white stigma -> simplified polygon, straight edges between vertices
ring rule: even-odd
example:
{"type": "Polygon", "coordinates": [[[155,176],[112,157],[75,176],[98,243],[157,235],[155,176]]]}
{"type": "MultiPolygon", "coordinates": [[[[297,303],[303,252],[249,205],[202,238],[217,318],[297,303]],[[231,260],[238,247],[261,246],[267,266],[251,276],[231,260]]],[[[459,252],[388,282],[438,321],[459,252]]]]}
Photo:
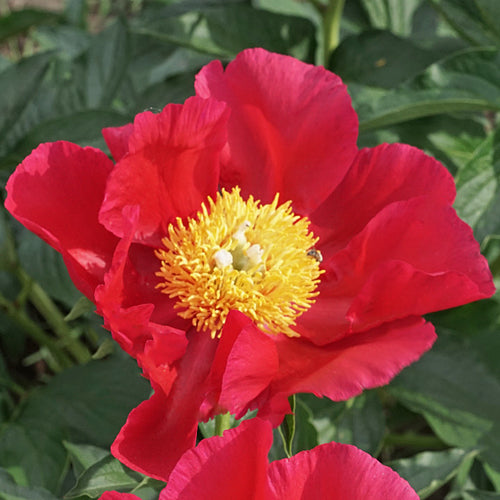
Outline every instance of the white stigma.
{"type": "Polygon", "coordinates": [[[215,253],[213,259],[214,257],[215,264],[219,269],[223,269],[229,266],[233,267],[232,266],[233,262],[233,258],[232,254],[228,251],[224,249],[220,249],[215,253]]]}

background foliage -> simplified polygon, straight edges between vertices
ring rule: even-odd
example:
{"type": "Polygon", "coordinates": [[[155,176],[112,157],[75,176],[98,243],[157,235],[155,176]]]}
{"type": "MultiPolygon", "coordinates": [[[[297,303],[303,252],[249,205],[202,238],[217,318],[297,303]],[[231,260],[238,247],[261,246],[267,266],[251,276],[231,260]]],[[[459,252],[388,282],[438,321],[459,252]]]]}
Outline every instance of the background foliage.
{"type": "MultiPolygon", "coordinates": [[[[353,0],[342,1],[248,0],[127,0],[115,1],[77,0],[42,2],[56,9],[27,8],[5,0],[0,5],[0,180],[2,187],[17,164],[41,142],[63,139],[106,149],[100,129],[130,122],[135,114],[146,109],[159,110],[168,102],[180,102],[193,93],[193,78],[201,66],[215,57],[227,62],[245,47],[259,46],[329,68],[345,80],[360,118],[359,147],[385,142],[405,142],[420,147],[443,162],[456,178],[458,192],[455,209],[473,228],[498,284],[500,273],[500,129],[497,118],[500,104],[500,3],[496,0],[353,0]]],[[[161,485],[125,468],[109,455],[109,446],[130,410],[149,395],[149,385],[140,377],[136,364],[113,345],[87,301],[74,289],[59,255],[13,220],[4,210],[0,212],[0,500],[49,500],[62,497],[74,499],[97,498],[104,489],[132,490],[144,499],[156,498],[161,485]]],[[[296,399],[296,413],[277,432],[271,455],[275,459],[332,440],[355,444],[391,466],[410,482],[422,498],[478,500],[500,498],[500,301],[497,297],[430,316],[440,336],[432,350],[385,387],[340,404],[300,394],[296,399]]],[[[200,426],[200,435],[211,435],[211,423],[200,426]]]]}

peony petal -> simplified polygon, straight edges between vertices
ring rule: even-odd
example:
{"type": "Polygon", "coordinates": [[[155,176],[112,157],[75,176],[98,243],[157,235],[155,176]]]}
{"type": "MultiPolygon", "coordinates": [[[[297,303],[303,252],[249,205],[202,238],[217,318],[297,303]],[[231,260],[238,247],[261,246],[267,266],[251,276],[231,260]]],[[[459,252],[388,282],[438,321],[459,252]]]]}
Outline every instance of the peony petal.
{"type": "Polygon", "coordinates": [[[226,124],[229,113],[224,103],[192,97],[183,105],[169,105],[158,115],[148,112],[140,113],[135,119],[132,133],[128,139],[129,153],[121,158],[110,177],[100,215],[100,221],[112,232],[122,238],[124,233],[122,210],[126,205],[140,205],[139,225],[135,235],[135,241],[158,247],[167,232],[168,224],[178,217],[194,215],[208,196],[214,197],[217,191],[219,179],[219,154],[226,140],[226,124]]]}
{"type": "Polygon", "coordinates": [[[356,499],[385,500],[389,499],[408,500],[418,500],[418,496],[408,483],[393,470],[379,462],[367,453],[353,446],[331,442],[327,444],[321,445],[311,450],[301,452],[288,459],[275,461],[270,464],[268,472],[270,488],[274,499],[301,500],[311,500],[324,499],[337,500],[356,499]]]}
{"type": "MultiPolygon", "coordinates": [[[[126,352],[135,358],[144,351],[145,343],[156,335],[161,334],[171,336],[172,353],[166,357],[170,362],[182,355],[185,335],[184,330],[190,326],[186,321],[179,320],[173,308],[173,302],[155,288],[154,271],[144,265],[137,267],[131,261],[131,242],[137,226],[139,217],[139,207],[126,207],[123,211],[123,221],[126,234],[116,247],[111,266],[104,278],[104,284],[96,288],[95,299],[98,311],[104,318],[106,328],[110,330],[114,338],[126,352]],[[123,306],[130,303],[129,307],[123,306]]],[[[149,260],[157,264],[157,259],[153,256],[153,252],[148,246],[149,260]]],[[[140,246],[134,246],[132,250],[139,252],[140,246]]]]}
{"type": "Polygon", "coordinates": [[[78,289],[93,301],[95,287],[102,282],[104,274],[110,264],[112,253],[118,240],[98,222],[97,215],[104,196],[105,185],[114,164],[100,151],[90,147],[84,148],[68,142],[60,142],[40,144],[18,167],[7,183],[8,196],[5,205],[15,218],[62,254],[71,277],[78,289]]]}
{"type": "Polygon", "coordinates": [[[246,413],[249,403],[267,388],[278,371],[279,362],[274,340],[268,335],[262,332],[247,317],[247,324],[240,331],[233,345],[227,360],[227,365],[222,380],[222,385],[220,399],[220,405],[240,418],[246,413]]]}
{"type": "Polygon", "coordinates": [[[265,203],[271,202],[276,192],[280,193],[282,201],[293,200],[294,209],[300,214],[308,214],[323,202],[344,176],[356,153],[357,117],[351,106],[350,98],[340,78],[322,68],[306,64],[288,56],[270,53],[262,49],[249,49],[242,52],[229,64],[224,72],[220,61],[214,61],[203,68],[197,76],[195,85],[197,96],[212,97],[227,103],[231,109],[228,134],[228,146],[223,157],[221,176],[222,186],[227,188],[240,185],[244,198],[251,194],[265,203]]]}
{"type": "Polygon", "coordinates": [[[279,372],[272,383],[265,397],[257,398],[253,406],[259,408],[259,417],[271,419],[275,424],[284,414],[279,414],[287,405],[287,399],[290,395],[301,392],[312,393],[320,397],[325,396],[333,400],[346,400],[361,393],[365,389],[373,388],[386,384],[405,367],[416,360],[431,347],[436,338],[433,326],[418,317],[411,317],[386,324],[365,332],[353,334],[327,345],[317,346],[304,339],[279,337],[276,342],[279,358],[279,372]]]}
{"type": "Polygon", "coordinates": [[[419,315],[460,305],[491,296],[495,291],[486,259],[480,255],[480,250],[470,227],[459,219],[452,208],[444,205],[436,206],[429,202],[427,196],[393,204],[381,211],[350,244],[344,251],[338,253],[332,260],[332,264],[339,272],[341,288],[353,290],[355,298],[347,314],[354,330],[360,330],[378,323],[414,314],[419,315]]]}
{"type": "Polygon", "coordinates": [[[433,203],[437,202],[451,205],[455,196],[455,188],[453,178],[443,165],[416,148],[402,144],[383,144],[374,148],[360,150],[342,182],[322,205],[310,216],[313,232],[320,237],[321,250],[326,261],[335,252],[345,247],[352,238],[361,231],[372,218],[385,207],[395,202],[425,195],[433,199],[433,203]]]}
{"type": "Polygon", "coordinates": [[[129,149],[128,142],[130,137],[134,129],[134,124],[127,124],[120,127],[109,127],[102,130],[102,134],[111,153],[116,162],[117,162],[128,153],[129,149]]]}
{"type": "MultiPolygon", "coordinates": [[[[183,453],[195,445],[200,407],[207,390],[206,381],[211,367],[217,344],[206,332],[198,332],[191,330],[187,335],[189,343],[185,355],[171,367],[164,367],[169,372],[165,375],[169,380],[164,383],[172,388],[166,395],[157,384],[153,383],[155,392],[150,399],[142,403],[130,413],[126,422],[113,444],[111,449],[114,456],[127,466],[156,479],[167,481],[173,468],[183,453]]],[[[139,359],[142,365],[148,365],[148,369],[152,372],[148,363],[154,364],[154,360],[147,361],[145,357],[155,353],[151,350],[139,359]]]]}
{"type": "Polygon", "coordinates": [[[122,493],[114,491],[110,491],[103,493],[99,498],[99,500],[141,500],[141,498],[133,494],[127,493],[122,493]]]}
{"type": "Polygon", "coordinates": [[[272,430],[269,424],[259,419],[253,419],[241,423],[239,427],[225,431],[223,436],[203,440],[196,448],[187,452],[179,461],[172,473],[166,487],[160,495],[160,500],[190,500],[194,499],[215,500],[246,500],[263,499],[268,497],[266,474],[268,462],[267,455],[272,443],[272,430]]]}
{"type": "Polygon", "coordinates": [[[453,209],[445,204],[434,203],[434,198],[423,196],[408,200],[395,202],[382,209],[351,241],[347,247],[337,253],[323,264],[327,272],[320,288],[320,293],[311,309],[299,319],[296,330],[305,337],[318,344],[326,344],[351,332],[366,330],[384,322],[413,315],[420,315],[460,305],[491,296],[495,290],[486,259],[481,254],[470,227],[459,219],[453,209]]]}

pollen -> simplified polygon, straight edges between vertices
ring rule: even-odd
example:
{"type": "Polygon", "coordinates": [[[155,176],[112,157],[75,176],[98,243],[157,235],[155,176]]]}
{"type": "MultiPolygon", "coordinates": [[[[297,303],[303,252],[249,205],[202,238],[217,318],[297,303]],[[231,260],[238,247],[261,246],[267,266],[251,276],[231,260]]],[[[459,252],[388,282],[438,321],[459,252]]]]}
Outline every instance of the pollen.
{"type": "Polygon", "coordinates": [[[215,200],[209,197],[195,217],[184,220],[178,218],[168,228],[167,235],[162,240],[163,247],[154,251],[161,264],[160,270],[156,274],[162,279],[157,286],[163,293],[176,300],[175,307],[182,318],[189,319],[198,331],[207,331],[214,338],[219,336],[230,310],[237,310],[245,314],[263,331],[270,334],[282,333],[291,336],[300,336],[294,330],[297,318],[310,308],[319,293],[317,289],[322,272],[319,259],[311,257],[311,252],[318,240],[309,229],[309,219],[294,214],[289,201],[279,204],[279,195],[269,204],[262,204],[251,196],[246,201],[241,197],[239,187],[229,192],[224,190],[217,194],[215,200]]]}

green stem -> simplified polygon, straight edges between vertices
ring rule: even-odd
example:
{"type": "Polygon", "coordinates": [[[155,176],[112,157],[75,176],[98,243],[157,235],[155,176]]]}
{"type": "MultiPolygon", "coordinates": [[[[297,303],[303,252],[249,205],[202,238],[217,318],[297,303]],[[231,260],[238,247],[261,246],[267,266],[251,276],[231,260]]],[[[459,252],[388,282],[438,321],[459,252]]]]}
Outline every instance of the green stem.
{"type": "Polygon", "coordinates": [[[397,434],[389,434],[384,437],[384,445],[390,445],[404,447],[408,447],[416,449],[423,449],[440,450],[448,448],[448,446],[436,436],[414,434],[416,433],[411,433],[397,434]]]}
{"type": "Polygon", "coordinates": [[[0,293],[0,307],[11,319],[17,323],[28,336],[40,346],[45,346],[51,355],[51,359],[47,359],[47,363],[54,372],[61,372],[65,367],[69,367],[73,364],[69,358],[59,346],[57,342],[28,317],[24,311],[16,306],[2,295],[0,293]]]}
{"type": "Polygon", "coordinates": [[[225,413],[227,414],[220,414],[215,416],[215,433],[214,435],[218,436],[222,436],[224,431],[229,429],[231,424],[230,417],[230,413],[225,413]]]}
{"type": "Polygon", "coordinates": [[[323,54],[324,66],[327,67],[328,65],[331,52],[338,46],[340,37],[340,24],[345,0],[330,0],[328,5],[326,5],[322,11],[323,41],[323,54]]]}
{"type": "Polygon", "coordinates": [[[29,280],[31,282],[28,295],[29,299],[51,327],[56,335],[63,340],[63,344],[75,360],[80,364],[88,362],[91,358],[91,354],[87,348],[79,339],[74,337],[70,328],[65,320],[63,315],[49,296],[38,283],[31,281],[30,277],[20,268],[18,273],[22,282],[25,283],[29,280]]]}

